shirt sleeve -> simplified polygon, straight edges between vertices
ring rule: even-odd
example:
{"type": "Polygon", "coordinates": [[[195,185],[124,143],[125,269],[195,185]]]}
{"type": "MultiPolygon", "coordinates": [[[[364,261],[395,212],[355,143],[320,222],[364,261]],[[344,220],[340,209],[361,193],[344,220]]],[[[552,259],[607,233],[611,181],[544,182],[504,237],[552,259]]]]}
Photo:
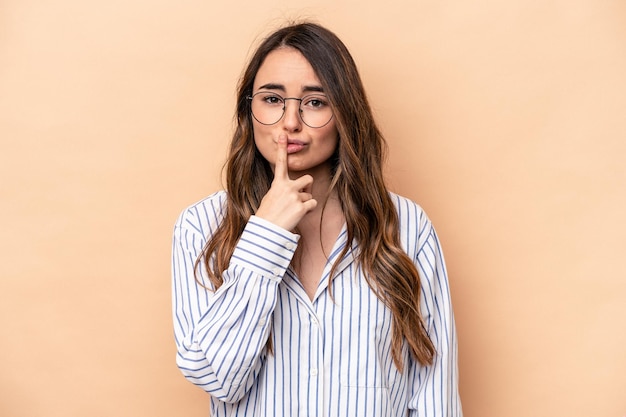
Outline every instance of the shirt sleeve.
{"type": "Polygon", "coordinates": [[[416,362],[411,364],[409,381],[412,386],[412,396],[409,403],[409,417],[463,417],[458,387],[458,347],[448,279],[444,259],[438,238],[430,221],[426,219],[419,243],[416,262],[420,277],[422,289],[421,307],[429,336],[435,347],[436,353],[431,365],[423,366],[416,362]]]}
{"type": "MultiPolygon", "coordinates": [[[[276,304],[278,285],[287,270],[300,237],[253,215],[244,230],[235,249],[228,268],[222,275],[224,282],[216,292],[199,284],[194,273],[194,264],[207,239],[190,226],[183,212],[174,229],[172,258],[173,314],[178,366],[187,379],[220,400],[226,402],[236,402],[245,396],[257,377],[263,363],[272,321],[271,317],[276,304]]],[[[207,286],[206,270],[202,266],[198,270],[198,280],[207,286]]]]}

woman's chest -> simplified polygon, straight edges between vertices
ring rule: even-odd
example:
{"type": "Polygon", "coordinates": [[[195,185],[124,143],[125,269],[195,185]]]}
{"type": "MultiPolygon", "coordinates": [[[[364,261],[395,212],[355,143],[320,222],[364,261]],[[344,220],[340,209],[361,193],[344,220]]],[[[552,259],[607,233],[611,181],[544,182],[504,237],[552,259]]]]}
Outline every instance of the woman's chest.
{"type": "Polygon", "coordinates": [[[391,354],[392,313],[376,296],[353,263],[335,277],[326,288],[318,293],[312,302],[302,288],[294,287],[288,279],[282,283],[274,312],[272,333],[274,354],[269,360],[290,363],[288,371],[298,375],[319,375],[339,381],[342,385],[364,387],[387,387],[397,377],[391,354]]]}

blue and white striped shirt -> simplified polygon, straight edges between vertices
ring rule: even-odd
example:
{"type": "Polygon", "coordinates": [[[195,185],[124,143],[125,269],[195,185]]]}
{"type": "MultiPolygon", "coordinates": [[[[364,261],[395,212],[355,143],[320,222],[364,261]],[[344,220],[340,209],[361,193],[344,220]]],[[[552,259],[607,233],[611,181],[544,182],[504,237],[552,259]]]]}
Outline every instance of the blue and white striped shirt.
{"type": "MultiPolygon", "coordinates": [[[[403,372],[397,369],[391,357],[391,312],[376,296],[366,282],[354,258],[357,248],[354,244],[344,259],[336,259],[347,243],[345,226],[334,246],[313,300],[309,298],[289,265],[298,243],[298,236],[255,216],[251,217],[237,245],[227,270],[223,275],[224,283],[216,292],[208,291],[195,281],[193,268],[195,260],[223,217],[226,195],[222,190],[187,208],[178,219],[174,230],[172,268],[173,280],[173,312],[178,365],[185,377],[211,394],[211,417],[242,416],[293,417],[300,416],[348,417],[355,416],[393,417],[461,417],[462,413],[458,390],[457,343],[449,289],[443,255],[433,226],[421,208],[405,198],[392,194],[398,210],[403,247],[417,266],[422,284],[421,307],[427,330],[437,352],[432,365],[422,366],[411,357],[406,341],[402,350],[403,372]],[[329,293],[329,272],[334,262],[339,262],[335,277],[331,282],[333,299],[329,293]],[[267,353],[266,343],[269,336],[273,340],[273,353],[267,353]]],[[[206,271],[202,268],[198,277],[209,287],[206,271]]]]}

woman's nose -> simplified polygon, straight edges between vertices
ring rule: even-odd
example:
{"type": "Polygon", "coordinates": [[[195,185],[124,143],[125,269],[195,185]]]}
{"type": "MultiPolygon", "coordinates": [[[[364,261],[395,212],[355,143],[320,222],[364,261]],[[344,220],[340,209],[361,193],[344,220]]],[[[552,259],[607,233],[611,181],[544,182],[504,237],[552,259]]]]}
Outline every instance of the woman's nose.
{"type": "Polygon", "coordinates": [[[285,107],[283,119],[283,123],[286,129],[291,130],[298,130],[302,127],[302,122],[300,112],[300,101],[296,99],[289,99],[284,102],[285,107]]]}

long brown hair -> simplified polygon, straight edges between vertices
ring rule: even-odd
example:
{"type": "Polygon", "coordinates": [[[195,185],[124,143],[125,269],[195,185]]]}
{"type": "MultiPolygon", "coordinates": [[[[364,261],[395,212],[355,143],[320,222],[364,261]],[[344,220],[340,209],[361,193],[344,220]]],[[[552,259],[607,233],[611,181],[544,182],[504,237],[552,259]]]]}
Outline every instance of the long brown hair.
{"type": "MultiPolygon", "coordinates": [[[[339,136],[338,147],[334,155],[333,177],[329,192],[335,191],[340,198],[346,222],[348,242],[355,241],[359,247],[358,261],[363,269],[368,285],[392,312],[392,357],[399,370],[403,367],[401,356],[403,339],[406,339],[413,355],[422,364],[432,363],[435,349],[425,329],[419,307],[420,280],[416,267],[401,247],[397,211],[384,183],[382,166],[386,151],[386,143],[374,120],[356,65],[347,48],[334,33],[314,23],[299,23],[278,30],[264,40],[253,55],[239,82],[237,97],[236,126],[225,168],[227,203],[223,220],[204,248],[195,266],[202,262],[215,289],[223,283],[221,273],[227,269],[235,247],[250,216],[256,212],[272,181],[273,174],[269,164],[257,150],[254,142],[249,99],[255,77],[266,56],[275,49],[282,47],[295,48],[309,61],[319,79],[332,107],[339,136]]],[[[347,253],[350,245],[346,245],[338,260],[347,253]]]]}

